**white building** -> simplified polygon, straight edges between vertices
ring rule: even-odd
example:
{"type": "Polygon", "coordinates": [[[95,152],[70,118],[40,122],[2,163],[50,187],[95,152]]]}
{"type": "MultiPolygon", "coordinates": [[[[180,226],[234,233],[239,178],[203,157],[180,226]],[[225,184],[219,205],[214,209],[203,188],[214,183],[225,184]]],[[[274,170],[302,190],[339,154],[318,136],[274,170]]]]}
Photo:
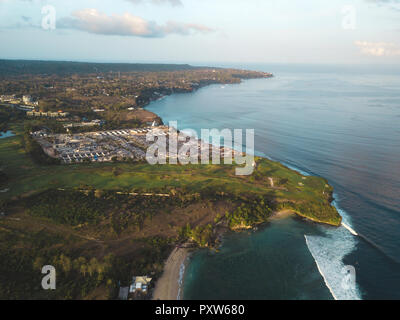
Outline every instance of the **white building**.
{"type": "Polygon", "coordinates": [[[32,103],[32,97],[29,95],[23,95],[22,99],[25,104],[29,104],[32,103]]]}
{"type": "Polygon", "coordinates": [[[132,293],[139,291],[146,293],[148,289],[148,285],[149,285],[152,279],[146,276],[139,276],[137,277],[133,277],[133,283],[131,284],[129,292],[132,293]]]}

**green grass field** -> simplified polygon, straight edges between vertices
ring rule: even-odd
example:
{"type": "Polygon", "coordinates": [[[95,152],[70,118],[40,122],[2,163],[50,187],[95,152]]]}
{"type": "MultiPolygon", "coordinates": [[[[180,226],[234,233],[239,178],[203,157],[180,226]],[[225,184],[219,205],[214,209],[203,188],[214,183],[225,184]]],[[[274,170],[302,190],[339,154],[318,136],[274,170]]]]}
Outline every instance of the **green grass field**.
{"type": "Polygon", "coordinates": [[[0,167],[7,179],[0,182],[0,209],[7,214],[0,217],[0,260],[4,261],[0,266],[0,299],[115,299],[120,281],[126,286],[136,274],[150,274],[156,279],[162,274],[164,261],[176,244],[189,241],[201,246],[213,245],[218,237],[219,227],[238,230],[266,222],[274,211],[288,210],[315,222],[338,226],[342,220],[336,209],[330,204],[332,189],[322,177],[305,177],[279,163],[263,158],[256,158],[257,168],[251,176],[235,176],[236,165],[160,165],[117,163],[61,165],[36,165],[25,152],[21,129],[15,126],[16,136],[0,139],[0,167]],[[40,290],[41,266],[49,263],[57,267],[57,290],[50,292],[40,290]],[[170,197],[136,197],[118,194],[112,191],[132,191],[140,193],[170,193],[170,197]]]}
{"type": "Polygon", "coordinates": [[[336,225],[340,224],[340,217],[336,210],[329,203],[332,190],[325,179],[318,177],[305,177],[279,163],[262,158],[257,158],[257,168],[252,176],[235,176],[236,165],[158,165],[152,166],[146,163],[135,164],[121,163],[85,164],[40,166],[35,164],[25,152],[22,143],[22,139],[17,130],[17,136],[0,139],[0,166],[10,179],[5,184],[0,182],[0,189],[10,188],[8,192],[0,193],[0,199],[15,199],[20,196],[28,196],[52,188],[72,188],[86,186],[106,190],[123,190],[154,191],[183,188],[188,192],[196,193],[206,190],[213,190],[238,195],[256,195],[272,197],[277,201],[285,204],[284,208],[292,209],[300,215],[316,221],[336,225]],[[275,188],[272,188],[269,178],[273,178],[275,188]],[[118,168],[118,175],[114,175],[113,168],[118,168]],[[323,208],[319,214],[317,206],[323,208]]]}

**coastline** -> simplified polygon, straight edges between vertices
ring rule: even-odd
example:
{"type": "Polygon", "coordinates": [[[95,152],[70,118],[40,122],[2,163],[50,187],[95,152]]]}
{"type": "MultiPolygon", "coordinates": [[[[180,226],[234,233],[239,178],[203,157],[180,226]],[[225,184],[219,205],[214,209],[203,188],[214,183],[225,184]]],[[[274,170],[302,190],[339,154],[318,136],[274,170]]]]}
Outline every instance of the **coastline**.
{"type": "Polygon", "coordinates": [[[262,76],[244,77],[239,77],[239,83],[232,82],[226,81],[205,81],[195,86],[193,86],[189,89],[184,89],[178,90],[176,89],[166,93],[164,93],[160,96],[152,96],[146,101],[137,106],[148,112],[153,114],[157,120],[160,124],[164,124],[163,119],[157,114],[153,112],[146,109],[153,102],[161,100],[165,98],[174,94],[179,94],[192,93],[203,88],[207,87],[211,85],[223,85],[223,86],[231,84],[239,84],[246,80],[257,79],[264,79],[273,78],[274,74],[270,73],[254,71],[255,72],[263,75],[262,76]]]}
{"type": "MultiPolygon", "coordinates": [[[[183,300],[183,288],[185,272],[187,265],[187,259],[189,255],[188,249],[176,247],[171,253],[164,265],[163,273],[156,283],[151,300],[183,300]]],[[[288,209],[276,211],[264,222],[271,222],[284,219],[295,216],[302,218],[311,222],[337,227],[341,225],[342,217],[340,217],[340,223],[336,225],[318,220],[302,214],[294,210],[288,209]]],[[[248,229],[257,230],[257,226],[250,226],[249,228],[245,228],[234,230],[239,232],[248,229]]],[[[223,83],[210,83],[194,89],[192,92],[201,88],[206,87],[211,84],[225,84],[223,83]]],[[[227,230],[226,229],[219,234],[218,238],[221,239],[227,230]]],[[[162,118],[158,114],[154,113],[161,121],[161,123],[164,123],[162,118]]],[[[151,101],[142,107],[146,108],[154,101],[151,101]]],[[[244,80],[249,80],[247,79],[241,79],[241,83],[244,80]]],[[[292,168],[288,169],[299,172],[292,168]]],[[[332,204],[333,199],[332,197],[331,202],[332,204]]],[[[161,97],[165,98],[166,96],[161,97]]]]}
{"type": "Polygon", "coordinates": [[[152,298],[152,300],[181,300],[183,296],[183,287],[184,271],[186,267],[186,262],[189,255],[189,251],[187,248],[175,247],[166,261],[164,265],[163,273],[156,283],[152,298]]]}
{"type": "Polygon", "coordinates": [[[283,210],[275,212],[274,212],[270,218],[267,220],[271,221],[283,219],[293,216],[297,215],[296,214],[293,210],[283,210]]]}
{"type": "MultiPolygon", "coordinates": [[[[163,274],[157,281],[152,296],[152,300],[183,300],[183,290],[184,278],[189,256],[189,249],[182,247],[175,247],[164,264],[163,274]]],[[[272,216],[267,221],[274,221],[288,218],[297,214],[291,210],[281,210],[283,211],[274,212],[272,216]]],[[[222,237],[226,231],[226,230],[218,236],[222,237]]],[[[254,227],[250,228],[254,230],[254,227]]]]}

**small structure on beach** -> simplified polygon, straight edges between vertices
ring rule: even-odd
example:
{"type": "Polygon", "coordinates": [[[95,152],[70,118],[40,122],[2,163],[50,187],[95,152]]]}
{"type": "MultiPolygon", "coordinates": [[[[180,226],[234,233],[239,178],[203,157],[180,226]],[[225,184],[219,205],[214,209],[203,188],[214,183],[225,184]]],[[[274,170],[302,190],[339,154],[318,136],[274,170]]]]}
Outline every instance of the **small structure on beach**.
{"type": "Polygon", "coordinates": [[[136,276],[138,277],[133,277],[133,283],[131,284],[129,292],[131,293],[140,292],[147,293],[148,287],[152,279],[146,276],[136,276]]]}

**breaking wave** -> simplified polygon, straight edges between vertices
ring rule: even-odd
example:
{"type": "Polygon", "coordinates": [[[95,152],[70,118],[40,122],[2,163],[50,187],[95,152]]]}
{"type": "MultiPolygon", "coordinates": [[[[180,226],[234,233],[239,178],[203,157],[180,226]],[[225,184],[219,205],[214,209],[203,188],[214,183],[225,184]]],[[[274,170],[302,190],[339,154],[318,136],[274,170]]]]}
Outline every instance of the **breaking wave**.
{"type": "Polygon", "coordinates": [[[343,218],[343,225],[337,228],[328,228],[320,226],[325,235],[323,236],[317,236],[305,235],[306,243],[310,252],[314,259],[318,269],[332,295],[335,300],[359,300],[363,298],[356,282],[353,286],[344,286],[346,277],[346,267],[343,262],[343,258],[355,249],[357,242],[355,236],[357,233],[351,226],[351,222],[350,218],[344,210],[340,209],[334,200],[333,204],[343,218]]]}
{"type": "Polygon", "coordinates": [[[358,236],[358,233],[353,229],[349,226],[343,222],[342,221],[342,226],[345,228],[351,233],[355,236],[358,236]]]}
{"type": "Polygon", "coordinates": [[[281,162],[282,164],[288,168],[301,174],[304,176],[309,176],[311,175],[307,172],[303,170],[297,168],[285,162],[281,162]]]}
{"type": "MultiPolygon", "coordinates": [[[[327,228],[323,226],[318,226],[325,235],[323,236],[317,236],[305,235],[306,244],[316,263],[318,269],[325,283],[335,300],[361,300],[362,296],[356,282],[353,287],[344,285],[346,267],[343,262],[343,258],[352,252],[356,246],[358,233],[352,228],[351,219],[345,211],[340,208],[336,200],[331,203],[337,210],[342,217],[342,225],[337,228],[327,228]]],[[[296,171],[305,176],[310,176],[309,173],[284,162],[280,162],[290,169],[296,171]]],[[[337,199],[337,195],[333,194],[334,199],[337,199]]]]}
{"type": "Polygon", "coordinates": [[[180,266],[179,274],[178,285],[178,289],[177,300],[181,300],[182,298],[182,290],[184,278],[185,270],[185,262],[184,260],[180,266]]]}

